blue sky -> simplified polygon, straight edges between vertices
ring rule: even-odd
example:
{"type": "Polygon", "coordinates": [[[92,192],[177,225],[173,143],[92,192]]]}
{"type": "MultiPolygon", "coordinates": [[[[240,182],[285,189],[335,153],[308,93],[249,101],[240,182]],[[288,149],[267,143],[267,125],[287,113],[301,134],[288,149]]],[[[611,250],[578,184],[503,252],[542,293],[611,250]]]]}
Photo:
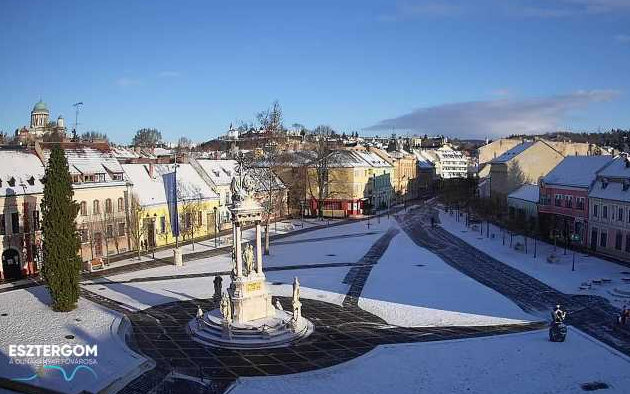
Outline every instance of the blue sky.
{"type": "Polygon", "coordinates": [[[593,130],[615,127],[630,128],[630,0],[531,0],[302,1],[176,1],[61,2],[4,0],[0,2],[0,130],[10,133],[29,122],[29,111],[41,96],[55,117],[63,113],[68,124],[74,121],[72,103],[83,101],[79,131],[95,130],[107,133],[115,142],[128,143],[138,128],[157,127],[168,141],[184,135],[199,142],[222,134],[232,122],[253,120],[255,114],[278,100],[283,107],[286,126],[296,122],[312,127],[326,123],[341,131],[357,130],[367,134],[406,133],[410,132],[482,138],[521,132],[547,131],[557,128],[593,130]]]}

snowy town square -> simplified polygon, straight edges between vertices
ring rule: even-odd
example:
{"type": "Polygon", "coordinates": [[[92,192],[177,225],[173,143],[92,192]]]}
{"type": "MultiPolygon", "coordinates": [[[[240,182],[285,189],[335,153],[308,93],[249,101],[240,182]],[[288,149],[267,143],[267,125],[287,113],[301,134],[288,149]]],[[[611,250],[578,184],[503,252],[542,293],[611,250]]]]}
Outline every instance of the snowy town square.
{"type": "Polygon", "coordinates": [[[630,391],[630,0],[332,0],[300,1],[0,0],[0,394],[623,394],[630,391]]]}

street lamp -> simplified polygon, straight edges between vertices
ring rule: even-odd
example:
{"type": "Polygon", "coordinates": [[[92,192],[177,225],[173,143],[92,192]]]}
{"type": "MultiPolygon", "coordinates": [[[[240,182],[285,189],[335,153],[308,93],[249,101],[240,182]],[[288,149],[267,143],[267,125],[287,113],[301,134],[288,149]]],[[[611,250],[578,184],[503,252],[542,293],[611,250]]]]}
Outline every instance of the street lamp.
{"type": "Polygon", "coordinates": [[[213,207],[214,217],[214,231],[215,245],[215,249],[218,248],[218,226],[217,207],[215,206],[213,207]]]}

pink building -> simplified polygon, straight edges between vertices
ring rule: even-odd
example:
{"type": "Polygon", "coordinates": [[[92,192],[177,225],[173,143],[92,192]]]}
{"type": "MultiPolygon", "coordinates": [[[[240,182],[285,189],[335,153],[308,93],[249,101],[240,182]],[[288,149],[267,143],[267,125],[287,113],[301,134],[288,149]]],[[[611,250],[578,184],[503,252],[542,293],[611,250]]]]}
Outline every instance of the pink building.
{"type": "Polygon", "coordinates": [[[597,171],[609,164],[612,160],[612,156],[569,156],[564,159],[540,181],[539,221],[542,234],[552,239],[556,237],[560,242],[579,243],[584,246],[588,245],[588,228],[589,214],[588,195],[597,175],[597,171]]]}
{"type": "Polygon", "coordinates": [[[590,236],[589,247],[593,250],[625,260],[630,262],[630,161],[627,154],[623,153],[614,159],[610,164],[598,171],[597,178],[589,193],[590,217],[589,215],[590,236]]]}

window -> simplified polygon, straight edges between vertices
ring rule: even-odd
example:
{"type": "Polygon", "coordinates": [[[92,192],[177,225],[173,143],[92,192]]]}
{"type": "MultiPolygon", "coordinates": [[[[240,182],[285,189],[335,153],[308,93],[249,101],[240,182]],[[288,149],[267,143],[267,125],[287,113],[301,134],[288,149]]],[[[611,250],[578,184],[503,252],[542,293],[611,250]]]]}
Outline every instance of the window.
{"type": "Polygon", "coordinates": [[[19,232],[19,214],[18,212],[15,212],[11,213],[11,218],[12,234],[18,234],[19,232]]]}
{"type": "Polygon", "coordinates": [[[125,233],[125,222],[119,222],[118,225],[118,236],[123,236],[125,233]]]}
{"type": "Polygon", "coordinates": [[[565,198],[565,206],[568,208],[572,208],[572,204],[573,198],[571,195],[566,195],[565,198]]]}
{"type": "Polygon", "coordinates": [[[80,214],[83,216],[87,216],[87,203],[85,201],[81,201],[80,206],[80,214]]]}
{"type": "Polygon", "coordinates": [[[615,240],[615,249],[620,251],[622,248],[622,235],[621,231],[617,231],[616,233],[615,240]]]}
{"type": "Polygon", "coordinates": [[[109,214],[113,212],[112,202],[109,198],[105,200],[105,213],[107,213],[109,214]]]}
{"type": "Polygon", "coordinates": [[[92,214],[95,215],[101,214],[100,213],[100,204],[99,200],[94,200],[93,203],[93,210],[92,214]]]}
{"type": "Polygon", "coordinates": [[[39,231],[40,229],[40,216],[39,211],[35,210],[32,212],[33,220],[33,230],[35,231],[39,231]]]}
{"type": "Polygon", "coordinates": [[[576,208],[579,210],[584,210],[585,206],[584,204],[585,200],[585,198],[583,197],[578,197],[576,200],[576,208]]]}
{"type": "Polygon", "coordinates": [[[598,217],[598,207],[600,207],[596,204],[594,204],[593,207],[593,217],[598,217]]]}
{"type": "Polygon", "coordinates": [[[161,216],[160,219],[160,225],[159,230],[160,228],[160,233],[166,233],[166,220],[165,216],[161,216]]]}
{"type": "Polygon", "coordinates": [[[630,233],[627,233],[626,235],[625,252],[630,252],[630,233]]]}
{"type": "Polygon", "coordinates": [[[203,223],[203,218],[202,211],[198,211],[197,220],[197,226],[201,226],[203,223]]]}
{"type": "Polygon", "coordinates": [[[603,205],[602,208],[602,218],[606,219],[608,216],[608,207],[607,205],[603,205]]]}
{"type": "Polygon", "coordinates": [[[117,181],[122,181],[123,179],[123,174],[121,173],[112,173],[112,180],[117,181]]]}
{"type": "Polygon", "coordinates": [[[13,177],[11,177],[8,181],[9,186],[14,187],[15,187],[15,178],[13,177]]]}
{"type": "Polygon", "coordinates": [[[556,194],[555,197],[555,206],[557,207],[561,207],[562,205],[562,195],[558,194],[556,194]]]}
{"type": "Polygon", "coordinates": [[[6,229],[5,216],[4,214],[0,214],[0,235],[5,235],[6,233],[6,229]]]}
{"type": "Polygon", "coordinates": [[[186,230],[191,228],[191,221],[192,217],[190,213],[191,212],[186,212],[184,216],[184,221],[186,230]]]}
{"type": "Polygon", "coordinates": [[[112,238],[114,235],[114,230],[113,225],[109,224],[108,224],[106,228],[106,237],[108,238],[112,238]]]}
{"type": "Polygon", "coordinates": [[[119,199],[118,197],[118,204],[117,202],[118,208],[118,212],[124,212],[124,200],[121,196],[119,199]]]}
{"type": "Polygon", "coordinates": [[[88,234],[88,230],[86,228],[82,228],[81,230],[80,228],[80,235],[81,243],[87,243],[89,240],[88,234]]]}
{"type": "Polygon", "coordinates": [[[619,221],[623,221],[624,211],[625,210],[621,207],[618,208],[618,213],[617,220],[619,221]]]}
{"type": "Polygon", "coordinates": [[[602,231],[600,234],[600,246],[602,247],[606,247],[607,245],[607,232],[602,231]]]}

